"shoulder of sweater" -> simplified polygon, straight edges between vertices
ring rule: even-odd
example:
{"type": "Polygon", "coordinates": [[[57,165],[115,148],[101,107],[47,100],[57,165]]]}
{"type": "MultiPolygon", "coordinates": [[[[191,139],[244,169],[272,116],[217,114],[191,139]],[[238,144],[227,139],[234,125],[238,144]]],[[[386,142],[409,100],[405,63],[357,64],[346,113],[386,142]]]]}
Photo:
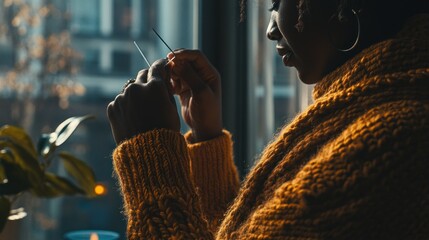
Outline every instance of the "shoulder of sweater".
{"type": "Polygon", "coordinates": [[[358,140],[365,144],[371,139],[378,142],[385,141],[398,141],[407,138],[412,142],[422,138],[427,139],[429,136],[427,133],[429,130],[429,102],[417,101],[395,101],[381,104],[369,109],[362,115],[349,125],[342,133],[342,137],[352,141],[358,140]]]}
{"type": "MultiPolygon", "coordinates": [[[[399,162],[412,156],[416,158],[429,156],[429,112],[429,102],[409,101],[399,101],[381,104],[368,110],[345,128],[339,135],[334,137],[324,145],[320,147],[319,151],[311,157],[311,160],[301,169],[296,178],[302,188],[308,185],[312,185],[315,181],[323,182],[325,178],[330,179],[333,172],[344,181],[350,177],[355,177],[356,171],[368,171],[369,168],[374,168],[382,176],[387,169],[376,167],[381,164],[399,162]]],[[[413,161],[407,161],[408,164],[413,164],[413,161]]],[[[369,172],[364,172],[362,176],[369,172]]],[[[330,187],[324,187],[325,190],[330,187]]]]}
{"type": "Polygon", "coordinates": [[[383,121],[384,122],[390,122],[394,125],[412,124],[418,121],[427,121],[429,117],[429,101],[407,100],[401,100],[399,101],[393,101],[380,104],[368,109],[365,113],[361,116],[362,120],[373,120],[369,122],[383,121]]]}

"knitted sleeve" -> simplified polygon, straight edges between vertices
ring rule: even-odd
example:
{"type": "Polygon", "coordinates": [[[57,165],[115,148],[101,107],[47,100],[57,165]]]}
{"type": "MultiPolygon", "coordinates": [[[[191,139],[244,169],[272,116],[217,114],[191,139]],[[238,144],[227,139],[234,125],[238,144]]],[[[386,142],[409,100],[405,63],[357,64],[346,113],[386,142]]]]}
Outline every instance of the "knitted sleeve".
{"type": "Polygon", "coordinates": [[[116,148],[113,154],[114,167],[119,180],[124,200],[125,213],[128,218],[127,231],[128,239],[212,239],[213,235],[208,229],[207,223],[202,214],[198,198],[190,175],[189,154],[185,140],[181,134],[168,130],[154,130],[139,135],[123,143],[116,148]]]}
{"type": "Polygon", "coordinates": [[[429,232],[428,226],[429,210],[427,203],[429,198],[429,183],[427,179],[429,172],[429,105],[423,106],[411,101],[389,103],[373,109],[349,126],[338,136],[320,150],[300,171],[293,180],[284,183],[275,190],[274,195],[252,213],[247,221],[249,224],[240,229],[240,239],[427,239],[429,232]]]}
{"type": "Polygon", "coordinates": [[[209,223],[210,229],[215,232],[229,204],[236,196],[239,186],[239,179],[237,170],[233,160],[233,150],[232,141],[230,133],[225,130],[221,136],[213,140],[197,143],[191,143],[191,131],[184,136],[187,141],[191,159],[191,175],[196,187],[204,214],[209,223]]]}

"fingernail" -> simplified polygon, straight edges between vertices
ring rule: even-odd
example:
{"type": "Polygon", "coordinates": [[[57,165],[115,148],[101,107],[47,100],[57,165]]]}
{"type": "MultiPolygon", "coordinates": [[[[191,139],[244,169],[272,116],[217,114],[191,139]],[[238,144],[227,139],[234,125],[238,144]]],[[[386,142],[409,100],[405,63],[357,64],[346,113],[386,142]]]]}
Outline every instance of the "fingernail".
{"type": "Polygon", "coordinates": [[[173,53],[171,52],[169,52],[167,56],[167,59],[170,59],[175,57],[173,53]]]}

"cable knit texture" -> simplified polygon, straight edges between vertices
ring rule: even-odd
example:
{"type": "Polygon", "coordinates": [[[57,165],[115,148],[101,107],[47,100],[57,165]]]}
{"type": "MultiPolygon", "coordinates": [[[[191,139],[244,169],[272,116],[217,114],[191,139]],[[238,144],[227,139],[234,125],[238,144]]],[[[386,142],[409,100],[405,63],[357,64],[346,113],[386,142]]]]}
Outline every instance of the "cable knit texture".
{"type": "Polygon", "coordinates": [[[314,103],[281,131],[262,153],[259,161],[249,174],[235,197],[238,187],[237,172],[232,159],[232,141],[228,131],[218,138],[201,143],[193,144],[187,140],[189,136],[166,130],[156,130],[139,135],[117,147],[113,155],[115,168],[124,197],[125,212],[128,218],[128,239],[374,239],[429,239],[429,15],[419,15],[412,18],[404,28],[395,38],[378,43],[366,49],[324,78],[314,89],[314,103]]]}
{"type": "Polygon", "coordinates": [[[196,191],[200,197],[200,202],[206,217],[209,222],[210,230],[215,232],[220,223],[231,200],[236,196],[239,186],[239,181],[238,174],[232,159],[232,148],[231,135],[225,130],[223,136],[208,142],[194,143],[190,143],[191,135],[191,131],[184,136],[187,140],[191,159],[191,175],[196,187],[196,191]]]}

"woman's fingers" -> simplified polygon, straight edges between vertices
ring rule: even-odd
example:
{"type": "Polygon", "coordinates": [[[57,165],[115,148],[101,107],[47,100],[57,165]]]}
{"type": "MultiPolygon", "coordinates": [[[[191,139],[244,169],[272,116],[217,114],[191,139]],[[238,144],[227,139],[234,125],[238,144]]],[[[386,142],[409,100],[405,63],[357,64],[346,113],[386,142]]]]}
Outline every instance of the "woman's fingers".
{"type": "Polygon", "coordinates": [[[117,144],[140,133],[156,129],[164,128],[180,131],[180,123],[174,98],[171,92],[170,75],[170,69],[166,64],[168,60],[163,59],[157,61],[148,69],[143,70],[139,72],[134,83],[129,83],[125,89],[107,106],[107,113],[111,126],[114,138],[117,144]]]}
{"type": "Polygon", "coordinates": [[[172,84],[170,80],[171,76],[170,71],[170,66],[167,65],[168,61],[167,59],[161,59],[154,62],[149,70],[148,75],[148,85],[152,82],[158,86],[161,87],[165,88],[167,94],[171,102],[175,105],[174,92],[172,84]]]}
{"type": "Polygon", "coordinates": [[[166,64],[168,60],[164,59],[160,59],[160,60],[155,61],[149,69],[144,69],[140,71],[137,75],[135,83],[142,84],[146,84],[154,80],[162,80],[167,88],[168,92],[172,94],[172,87],[170,81],[170,70],[168,66],[166,66],[166,64]]]}
{"type": "Polygon", "coordinates": [[[157,78],[165,79],[169,79],[170,77],[169,67],[165,67],[168,61],[167,59],[161,59],[156,61],[155,61],[149,69],[144,69],[138,72],[136,79],[136,83],[145,84],[152,80],[156,79],[157,78]]]}
{"type": "Polygon", "coordinates": [[[147,83],[147,78],[149,70],[148,69],[144,69],[140,71],[139,71],[136,78],[136,83],[144,84],[147,83]]]}
{"type": "MultiPolygon", "coordinates": [[[[220,76],[218,72],[202,52],[198,50],[181,49],[179,50],[175,50],[174,53],[176,57],[173,61],[174,63],[172,69],[172,73],[174,77],[175,73],[180,78],[186,81],[191,87],[194,90],[201,88],[203,82],[206,85],[219,97],[221,92],[220,85],[220,76]],[[193,70],[190,72],[188,72],[189,69],[193,70]],[[191,77],[188,81],[187,77],[191,77]],[[183,63],[183,62],[188,63],[188,65],[183,63]],[[196,80],[198,77],[199,81],[196,80]]],[[[173,53],[169,53],[168,58],[171,59],[174,57],[173,53]]]]}
{"type": "Polygon", "coordinates": [[[116,143],[119,144],[125,138],[127,130],[123,128],[123,116],[122,118],[123,112],[122,107],[124,99],[124,94],[120,94],[116,96],[116,98],[111,102],[110,102],[107,108],[107,114],[110,124],[112,132],[113,137],[116,143]]]}
{"type": "Polygon", "coordinates": [[[167,59],[171,60],[172,59],[175,57],[175,53],[186,49],[184,48],[179,48],[174,50],[172,51],[174,52],[169,52],[167,55],[167,59]]]}
{"type": "Polygon", "coordinates": [[[190,88],[186,82],[180,78],[173,77],[173,74],[172,76],[171,82],[173,93],[174,94],[181,95],[183,92],[190,91],[190,88]]]}
{"type": "MultiPolygon", "coordinates": [[[[207,88],[206,84],[197,73],[193,67],[187,62],[181,61],[175,62],[175,66],[173,70],[174,75],[180,76],[180,84],[184,85],[189,87],[193,93],[198,93],[203,90],[207,88]]],[[[182,91],[184,90],[186,89],[182,89],[182,91]]]]}
{"type": "Polygon", "coordinates": [[[184,61],[191,62],[198,69],[204,69],[211,66],[210,62],[209,61],[201,51],[197,50],[184,49],[174,50],[174,55],[171,51],[166,57],[170,60],[176,57],[178,61],[184,61]]]}
{"type": "Polygon", "coordinates": [[[186,123],[191,127],[194,140],[199,141],[203,141],[217,136],[221,133],[222,127],[221,100],[220,76],[217,70],[211,64],[207,58],[198,50],[194,50],[180,49],[168,54],[168,59],[174,59],[171,69],[171,78],[173,82],[175,93],[179,95],[182,107],[182,115],[186,123]]]}
{"type": "Polygon", "coordinates": [[[166,65],[168,61],[167,59],[160,59],[156,61],[155,61],[150,68],[148,74],[148,80],[150,81],[157,78],[170,81],[169,80],[170,78],[170,74],[169,67],[166,65]]]}
{"type": "Polygon", "coordinates": [[[173,52],[175,53],[169,53],[168,55],[168,59],[172,59],[174,57],[178,58],[178,60],[191,62],[192,65],[198,70],[205,70],[216,71],[217,74],[217,72],[205,55],[199,50],[181,49],[173,52]]]}

